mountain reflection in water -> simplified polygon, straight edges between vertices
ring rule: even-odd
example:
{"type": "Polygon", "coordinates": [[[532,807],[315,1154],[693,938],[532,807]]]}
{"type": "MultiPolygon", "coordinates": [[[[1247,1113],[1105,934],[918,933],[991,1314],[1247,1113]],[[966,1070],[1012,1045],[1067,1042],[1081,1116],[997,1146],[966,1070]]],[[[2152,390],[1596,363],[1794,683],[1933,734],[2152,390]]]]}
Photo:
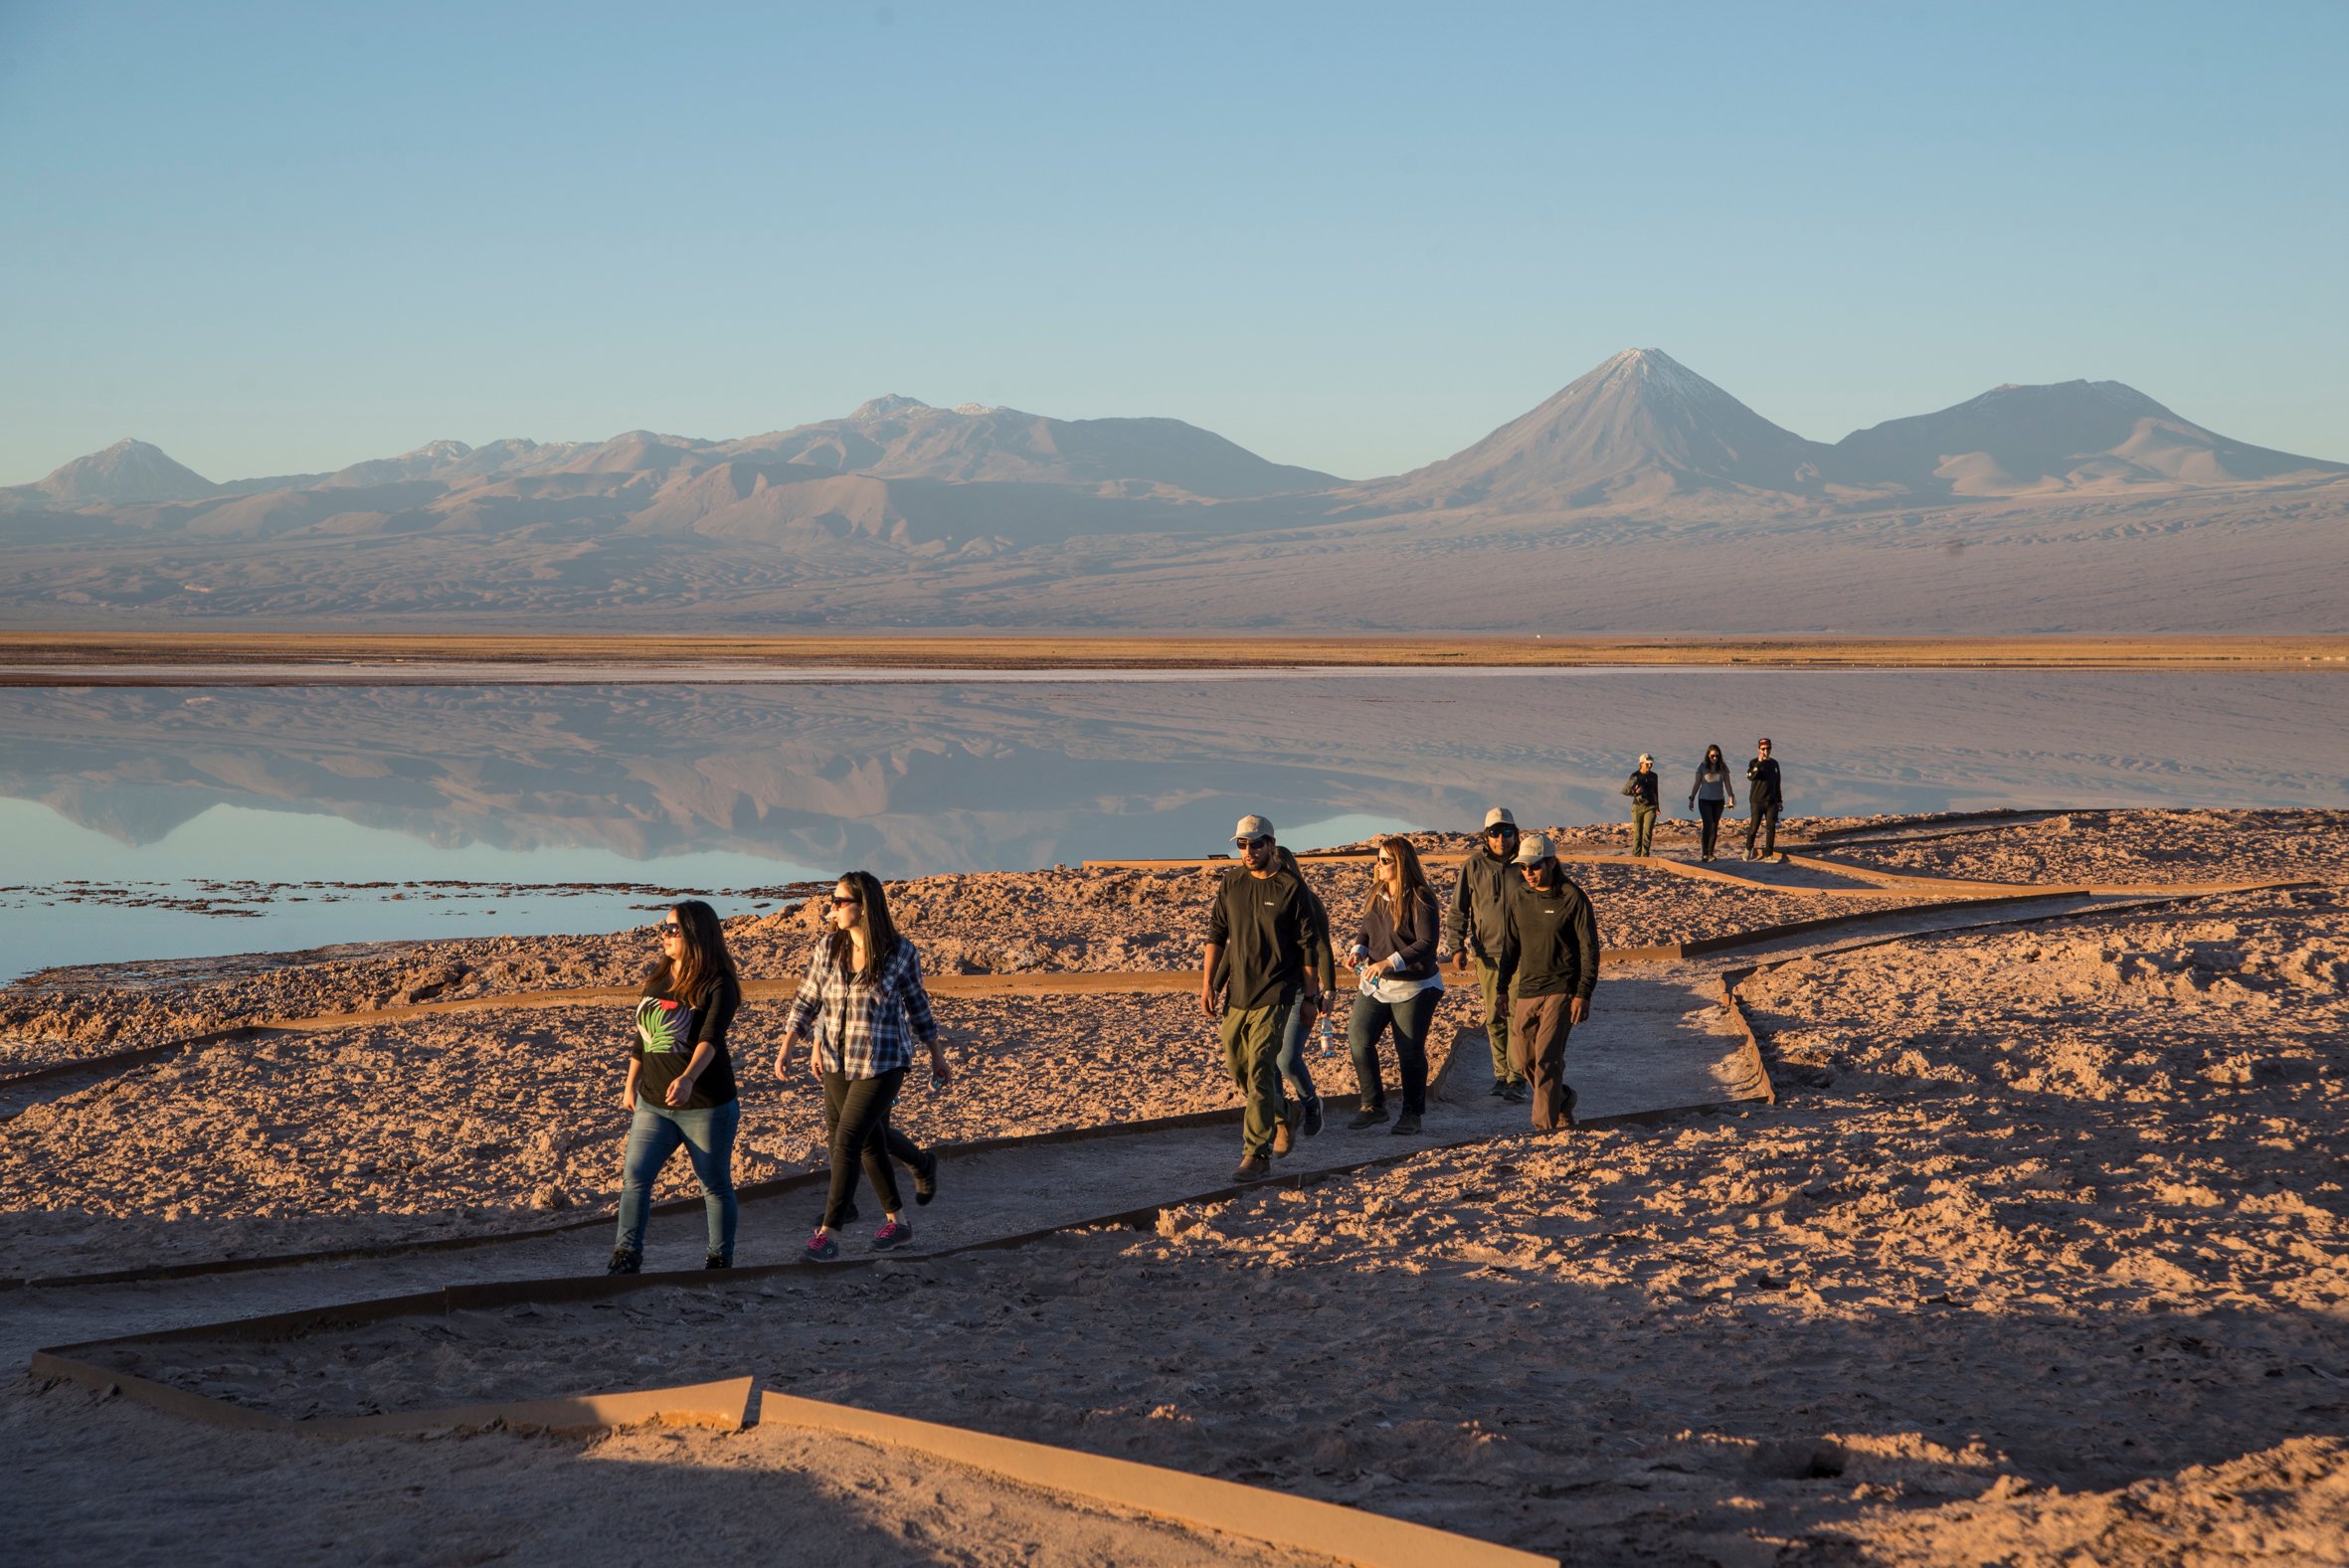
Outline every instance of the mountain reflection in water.
{"type": "MultiPolygon", "coordinates": [[[[882,874],[1030,867],[1097,857],[1212,853],[1243,811],[1265,811],[1295,839],[1319,823],[1346,837],[1381,824],[1468,827],[1496,800],[1533,822],[1607,821],[1623,814],[1618,785],[1642,749],[1657,754],[1668,811],[1677,811],[1704,744],[1717,741],[1737,765],[1768,732],[1785,767],[1791,814],[1839,814],[2016,805],[2338,805],[2349,799],[2349,685],[2331,676],[1708,670],[1468,677],[1408,674],[1378,681],[1302,676],[1208,682],[717,686],[0,689],[0,788],[130,845],[157,846],[149,875],[172,876],[167,835],[217,805],[329,814],[445,851],[602,849],[632,863],[715,853],[799,868],[864,865],[882,874]]],[[[462,858],[428,854],[438,876],[462,858]]]]}

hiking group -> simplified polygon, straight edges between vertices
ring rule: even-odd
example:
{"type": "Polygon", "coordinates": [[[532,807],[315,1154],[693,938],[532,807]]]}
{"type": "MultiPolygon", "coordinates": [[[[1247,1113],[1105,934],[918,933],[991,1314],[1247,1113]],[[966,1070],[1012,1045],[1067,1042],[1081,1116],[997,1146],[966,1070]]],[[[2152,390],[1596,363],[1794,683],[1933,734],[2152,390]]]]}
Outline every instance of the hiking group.
{"type": "MultiPolygon", "coordinates": [[[[1571,1127],[1577,1097],[1562,1075],[1569,1031],[1588,1018],[1601,956],[1594,912],[1544,833],[1521,834],[1511,810],[1492,807],[1443,907],[1411,842],[1397,834],[1376,840],[1371,889],[1345,940],[1355,982],[1346,1028],[1357,1095],[1351,1131],[1390,1123],[1393,1135],[1418,1134],[1426,1108],[1429,1028],[1444,987],[1442,950],[1458,972],[1474,967],[1493,1064],[1492,1095],[1530,1106],[1533,1127],[1548,1132],[1571,1127]],[[1391,1114],[1379,1046],[1391,1040],[1398,1102],[1391,1114]]],[[[910,1171],[916,1204],[938,1194],[939,1159],[895,1130],[890,1116],[921,1044],[936,1088],[952,1078],[914,945],[895,928],[881,882],[863,870],[838,877],[775,1058],[777,1076],[790,1080],[797,1048],[822,1092],[830,1170],[824,1206],[803,1256],[818,1262],[838,1257],[837,1229],[855,1219],[859,1174],[884,1214],[870,1247],[886,1251],[910,1242],[896,1167],[910,1171]]],[[[1198,1006],[1218,1024],[1226,1071],[1245,1099],[1237,1182],[1269,1176],[1272,1160],[1323,1130],[1324,1110],[1304,1049],[1318,1017],[1335,1015],[1339,931],[1266,816],[1248,814],[1234,828],[1235,864],[1221,874],[1208,914],[1198,1006]]],[[[663,953],[644,972],[621,1104],[631,1114],[611,1274],[639,1272],[653,1183],[671,1155],[685,1149],[705,1203],[707,1269],[732,1267],[738,1218],[731,1159],[741,1113],[727,1034],[741,1001],[741,982],[715,911],[704,901],[677,903],[658,928],[663,953]]],[[[1781,786],[1766,738],[1748,767],[1748,858],[1773,853],[1781,786]]],[[[1718,746],[1709,748],[1690,796],[1704,811],[1703,858],[1712,859],[1720,810],[1733,803],[1718,746]]],[[[1658,793],[1650,755],[1624,788],[1635,800],[1635,854],[1649,854],[1658,793]]]]}
{"type": "MultiPolygon", "coordinates": [[[[1756,742],[1756,756],[1745,766],[1749,806],[1745,843],[1745,860],[1761,860],[1775,855],[1775,836],[1784,798],[1780,766],[1772,755],[1772,743],[1766,736],[1756,742]]],[[[1715,860],[1719,823],[1723,812],[1736,804],[1725,760],[1718,745],[1710,745],[1698,766],[1689,792],[1688,807],[1699,813],[1701,824],[1701,861],[1715,860]]],[[[1652,836],[1660,811],[1660,777],[1654,770],[1655,757],[1644,752],[1619,793],[1632,798],[1633,855],[1643,857],[1652,854],[1652,836]]]]}

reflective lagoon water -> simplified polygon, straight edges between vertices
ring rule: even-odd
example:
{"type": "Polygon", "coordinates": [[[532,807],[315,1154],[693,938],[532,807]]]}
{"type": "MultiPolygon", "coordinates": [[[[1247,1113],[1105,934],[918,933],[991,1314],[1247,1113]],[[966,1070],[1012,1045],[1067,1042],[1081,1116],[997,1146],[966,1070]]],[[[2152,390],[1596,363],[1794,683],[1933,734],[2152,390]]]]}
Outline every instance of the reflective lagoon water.
{"type": "Polygon", "coordinates": [[[1530,821],[1575,823],[1620,816],[1619,783],[1642,749],[1658,755],[1669,806],[1708,741],[1741,762],[1766,732],[1785,766],[1792,814],[2095,805],[2349,805],[2349,679],[2338,674],[1649,670],[1441,673],[789,683],[0,689],[0,973],[133,957],[182,957],[397,938],[604,929],[644,920],[679,890],[711,895],[728,913],[778,902],[791,884],[862,865],[885,876],[1216,851],[1239,813],[1262,810],[1298,848],[1345,841],[1390,826],[1468,827],[1496,800],[1530,821]]]}

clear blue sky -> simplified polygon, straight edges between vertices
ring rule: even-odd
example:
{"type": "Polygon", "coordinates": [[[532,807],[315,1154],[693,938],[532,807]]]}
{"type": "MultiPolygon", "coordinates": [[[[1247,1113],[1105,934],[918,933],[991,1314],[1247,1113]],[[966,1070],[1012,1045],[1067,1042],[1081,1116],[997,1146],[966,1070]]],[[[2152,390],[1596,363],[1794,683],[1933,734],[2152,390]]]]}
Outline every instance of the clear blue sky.
{"type": "Polygon", "coordinates": [[[1660,346],[1774,420],[1814,438],[1958,401],[2001,381],[2118,378],[2233,436],[2349,460],[2349,4],[1376,6],[857,3],[744,8],[0,0],[0,484],[135,434],[214,478],[335,466],[445,437],[600,438],[632,428],[727,437],[834,416],[881,391],[1075,417],[1156,414],[1191,420],[1271,456],[1357,477],[1409,468],[1464,446],[1623,346],[1660,346]]]}

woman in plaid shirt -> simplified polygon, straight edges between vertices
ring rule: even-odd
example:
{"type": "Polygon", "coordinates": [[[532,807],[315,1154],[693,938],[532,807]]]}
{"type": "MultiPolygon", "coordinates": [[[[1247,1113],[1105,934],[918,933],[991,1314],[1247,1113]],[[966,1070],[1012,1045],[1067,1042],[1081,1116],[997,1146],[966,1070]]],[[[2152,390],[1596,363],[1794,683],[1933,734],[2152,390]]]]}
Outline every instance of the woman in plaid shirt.
{"type": "Polygon", "coordinates": [[[817,946],[792,1007],[775,1066],[786,1077],[794,1044],[808,1040],[810,1066],[822,1083],[832,1126],[829,1192],[822,1221],[804,1251],[808,1260],[825,1261],[839,1254],[833,1233],[851,1211],[859,1160],[887,1216],[871,1243],[876,1251],[894,1248],[910,1240],[887,1146],[889,1114],[913,1059],[912,1042],[917,1036],[927,1048],[934,1081],[943,1084],[950,1076],[913,944],[897,933],[880,884],[870,873],[854,870],[840,877],[829,904],[829,930],[817,946]]]}

